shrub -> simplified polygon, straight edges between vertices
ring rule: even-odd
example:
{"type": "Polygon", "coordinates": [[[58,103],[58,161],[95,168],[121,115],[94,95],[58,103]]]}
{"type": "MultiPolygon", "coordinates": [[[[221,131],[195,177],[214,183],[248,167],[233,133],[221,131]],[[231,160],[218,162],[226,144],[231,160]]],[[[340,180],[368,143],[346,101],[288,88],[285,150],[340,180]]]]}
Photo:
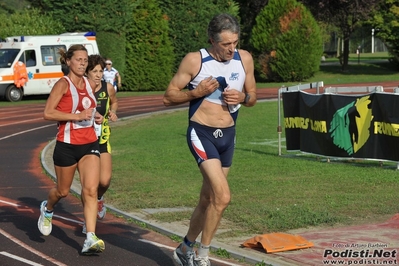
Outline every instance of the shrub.
{"type": "Polygon", "coordinates": [[[174,51],[176,56],[173,69],[173,72],[176,72],[181,61],[187,53],[197,51],[202,48],[209,46],[207,32],[208,24],[214,15],[225,12],[230,14],[238,18],[239,7],[234,1],[228,0],[211,0],[195,1],[173,0],[165,0],[160,2],[161,9],[169,17],[170,38],[173,42],[174,51]]]}
{"type": "MultiPolygon", "coordinates": [[[[124,33],[119,34],[112,32],[98,31],[100,32],[96,32],[97,37],[97,41],[99,48],[100,54],[105,58],[109,58],[112,60],[114,69],[117,69],[120,74],[122,79],[122,82],[125,86],[125,73],[127,73],[125,64],[126,58],[126,39],[124,33]]],[[[127,90],[127,88],[123,87],[117,90],[127,90]]]]}
{"type": "Polygon", "coordinates": [[[156,0],[142,1],[134,10],[129,21],[131,26],[127,27],[126,40],[126,51],[127,55],[126,64],[126,68],[128,71],[125,76],[123,84],[127,84],[128,90],[139,91],[164,90],[172,77],[172,71],[174,60],[174,56],[172,44],[168,34],[169,32],[168,18],[162,12],[156,0]]]}
{"type": "Polygon", "coordinates": [[[256,62],[255,67],[261,78],[264,78],[271,81],[283,82],[292,81],[302,81],[311,77],[318,71],[323,50],[322,47],[322,38],[319,26],[311,14],[306,7],[294,0],[270,0],[268,4],[259,14],[256,19],[256,24],[252,30],[251,43],[255,49],[254,56],[256,62]]]}
{"type": "Polygon", "coordinates": [[[10,15],[2,12],[0,14],[0,38],[3,38],[13,36],[19,36],[23,35],[27,36],[32,35],[46,35],[59,34],[65,32],[65,28],[63,26],[58,20],[53,18],[50,14],[44,14],[38,9],[33,8],[31,9],[26,9],[18,11],[10,15]]]}

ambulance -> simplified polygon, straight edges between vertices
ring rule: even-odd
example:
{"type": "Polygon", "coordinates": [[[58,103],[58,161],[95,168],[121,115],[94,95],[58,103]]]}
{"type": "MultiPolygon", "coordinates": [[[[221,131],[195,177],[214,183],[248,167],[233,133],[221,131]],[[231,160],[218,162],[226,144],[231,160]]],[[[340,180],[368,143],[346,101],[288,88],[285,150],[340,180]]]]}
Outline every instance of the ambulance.
{"type": "Polygon", "coordinates": [[[85,46],[89,55],[94,54],[99,54],[99,51],[96,40],[96,36],[94,32],[78,32],[74,33],[65,33],[58,35],[30,36],[16,36],[8,37],[0,41],[0,98],[4,98],[9,101],[14,102],[22,100],[23,96],[34,95],[48,95],[54,85],[63,75],[61,69],[60,56],[57,51],[62,47],[66,52],[73,44],[81,44],[85,46]]]}

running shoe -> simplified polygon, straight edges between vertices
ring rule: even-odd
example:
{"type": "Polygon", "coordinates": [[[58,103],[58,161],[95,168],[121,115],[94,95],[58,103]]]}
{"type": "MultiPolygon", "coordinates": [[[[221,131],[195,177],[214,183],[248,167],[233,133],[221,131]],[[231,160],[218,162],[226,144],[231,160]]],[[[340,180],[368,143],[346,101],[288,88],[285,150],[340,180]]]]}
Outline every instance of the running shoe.
{"type": "Polygon", "coordinates": [[[105,245],[103,241],[104,240],[99,239],[95,234],[92,234],[91,237],[87,238],[84,243],[81,253],[85,255],[88,255],[96,253],[100,253],[104,251],[105,249],[105,245]]]}
{"type": "Polygon", "coordinates": [[[193,265],[196,266],[211,266],[210,260],[209,260],[208,256],[206,257],[199,257],[197,256],[194,260],[193,265]]]}
{"type": "Polygon", "coordinates": [[[52,218],[53,214],[52,212],[50,213],[46,212],[46,208],[47,202],[46,200],[42,202],[40,206],[40,216],[38,220],[38,228],[41,233],[45,236],[47,236],[51,233],[52,229],[52,218]]]}
{"type": "Polygon", "coordinates": [[[98,211],[97,218],[101,220],[102,219],[105,217],[106,211],[106,207],[104,205],[104,200],[103,195],[99,201],[98,199],[98,211]]]}
{"type": "Polygon", "coordinates": [[[175,250],[173,256],[176,262],[181,266],[194,266],[195,251],[188,251],[185,255],[181,250],[181,245],[183,244],[180,244],[175,250]]]}

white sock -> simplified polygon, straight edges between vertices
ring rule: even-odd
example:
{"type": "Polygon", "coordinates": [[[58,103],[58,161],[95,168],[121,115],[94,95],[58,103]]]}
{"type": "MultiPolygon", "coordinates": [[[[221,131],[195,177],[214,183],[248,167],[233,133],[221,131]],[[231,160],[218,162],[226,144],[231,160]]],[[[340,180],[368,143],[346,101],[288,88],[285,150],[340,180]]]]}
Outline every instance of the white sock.
{"type": "Polygon", "coordinates": [[[93,232],[88,232],[86,233],[87,239],[89,239],[96,234],[93,232]]]}
{"type": "Polygon", "coordinates": [[[205,258],[203,257],[208,257],[209,253],[209,248],[211,247],[209,246],[210,245],[206,246],[202,244],[201,243],[200,247],[199,247],[197,252],[199,257],[205,258]]]}

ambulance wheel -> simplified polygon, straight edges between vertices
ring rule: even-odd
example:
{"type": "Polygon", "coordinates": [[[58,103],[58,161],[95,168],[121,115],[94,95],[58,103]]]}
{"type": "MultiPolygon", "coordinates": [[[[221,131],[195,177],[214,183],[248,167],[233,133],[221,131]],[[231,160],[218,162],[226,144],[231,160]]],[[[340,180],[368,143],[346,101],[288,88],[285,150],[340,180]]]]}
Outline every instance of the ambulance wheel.
{"type": "Polygon", "coordinates": [[[22,88],[18,88],[14,85],[9,85],[11,86],[7,87],[5,94],[5,97],[8,101],[13,102],[21,101],[23,96],[23,92],[22,88]]]}

